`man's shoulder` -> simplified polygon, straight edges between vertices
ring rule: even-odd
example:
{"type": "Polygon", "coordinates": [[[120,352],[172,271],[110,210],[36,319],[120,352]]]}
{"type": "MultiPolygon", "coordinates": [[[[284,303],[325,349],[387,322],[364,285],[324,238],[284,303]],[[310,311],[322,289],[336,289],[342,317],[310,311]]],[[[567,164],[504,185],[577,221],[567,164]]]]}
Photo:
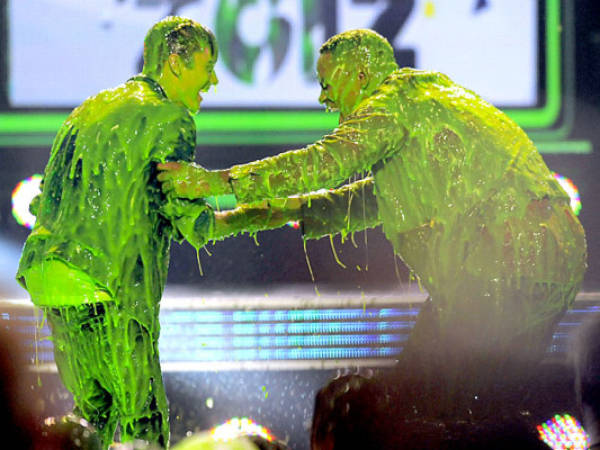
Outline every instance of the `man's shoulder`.
{"type": "Polygon", "coordinates": [[[410,68],[402,68],[395,71],[387,77],[380,87],[379,91],[383,93],[388,99],[400,99],[405,106],[411,104],[432,104],[432,102],[440,102],[449,106],[458,99],[462,99],[471,104],[484,102],[480,96],[474,92],[457,83],[443,73],[429,70],[421,70],[410,68]]]}
{"type": "Polygon", "coordinates": [[[113,88],[102,91],[97,95],[98,100],[102,102],[108,102],[118,104],[125,106],[129,105],[150,110],[170,110],[179,112],[180,108],[166,97],[164,93],[157,84],[148,79],[141,77],[134,77],[113,88]]]}
{"type": "Polygon", "coordinates": [[[178,120],[188,121],[193,122],[192,117],[185,107],[170,100],[157,82],[149,78],[142,76],[135,76],[130,79],[123,85],[126,93],[126,98],[133,103],[139,103],[139,107],[144,108],[158,120],[161,121],[172,122],[178,120]]]}
{"type": "Polygon", "coordinates": [[[406,88],[418,86],[424,84],[434,84],[449,85],[454,84],[447,75],[443,74],[444,73],[428,70],[423,70],[407,67],[403,67],[391,73],[384,82],[390,84],[400,85],[406,88]]]}
{"type": "Polygon", "coordinates": [[[145,122],[173,122],[179,120],[188,121],[190,116],[186,109],[168,99],[158,84],[144,77],[134,77],[113,88],[104,90],[87,99],[77,108],[71,114],[69,118],[72,121],[77,121],[80,126],[85,126],[86,123],[97,123],[101,121],[108,123],[124,123],[123,119],[143,118],[145,122]]]}
{"type": "Polygon", "coordinates": [[[451,80],[445,75],[438,72],[421,70],[405,67],[396,70],[389,74],[382,82],[367,101],[372,107],[378,106],[389,107],[397,103],[399,98],[410,98],[414,99],[416,94],[420,96],[422,92],[435,91],[445,86],[449,86],[453,84],[451,80]]]}

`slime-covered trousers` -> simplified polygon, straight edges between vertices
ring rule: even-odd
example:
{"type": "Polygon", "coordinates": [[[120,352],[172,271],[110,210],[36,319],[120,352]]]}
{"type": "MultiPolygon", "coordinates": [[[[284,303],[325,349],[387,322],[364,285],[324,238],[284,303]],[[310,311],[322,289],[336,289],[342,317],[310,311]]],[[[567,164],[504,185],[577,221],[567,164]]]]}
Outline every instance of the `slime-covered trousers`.
{"type": "Polygon", "coordinates": [[[115,303],[115,301],[54,308],[44,307],[53,335],[55,361],[65,387],[73,394],[75,411],[97,428],[105,447],[112,442],[116,427],[120,424],[121,442],[141,439],[167,447],[169,438],[168,407],[163,385],[157,345],[158,336],[152,336],[149,330],[115,303]]]}

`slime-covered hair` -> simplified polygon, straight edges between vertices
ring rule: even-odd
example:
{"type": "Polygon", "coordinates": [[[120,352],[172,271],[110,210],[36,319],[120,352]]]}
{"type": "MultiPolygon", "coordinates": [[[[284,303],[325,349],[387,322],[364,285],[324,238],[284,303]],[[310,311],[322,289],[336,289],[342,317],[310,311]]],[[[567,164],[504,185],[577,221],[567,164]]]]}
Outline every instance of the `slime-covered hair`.
{"type": "Polygon", "coordinates": [[[210,48],[214,60],[217,56],[218,49],[215,37],[211,30],[190,19],[176,16],[169,16],[155,24],[146,35],[144,42],[144,66],[142,72],[150,77],[154,77],[159,75],[165,62],[170,54],[176,54],[181,56],[188,67],[192,64],[194,53],[205,49],[207,44],[210,48]]]}
{"type": "Polygon", "coordinates": [[[397,68],[393,49],[387,39],[374,31],[369,29],[356,29],[343,32],[328,39],[320,48],[320,54],[330,53],[338,62],[350,61],[362,63],[369,72],[374,73],[389,73],[397,68]]]}

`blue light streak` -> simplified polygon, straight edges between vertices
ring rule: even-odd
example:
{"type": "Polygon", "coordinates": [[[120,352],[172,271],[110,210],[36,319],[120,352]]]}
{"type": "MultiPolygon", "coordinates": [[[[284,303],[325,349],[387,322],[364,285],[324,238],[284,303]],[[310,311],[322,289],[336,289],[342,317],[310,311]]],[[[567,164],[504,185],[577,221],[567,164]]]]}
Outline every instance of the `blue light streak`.
{"type": "MultiPolygon", "coordinates": [[[[281,309],[244,311],[228,310],[172,310],[166,309],[161,312],[161,335],[159,346],[162,362],[260,361],[279,360],[342,360],[355,359],[394,358],[398,356],[414,325],[420,307],[406,305],[405,307],[304,309],[290,310],[281,309]]],[[[1,314],[0,321],[9,325],[11,330],[24,337],[32,362],[36,354],[39,363],[53,362],[52,341],[48,339],[50,332],[41,315],[28,314],[20,308],[13,312],[1,314]]],[[[573,329],[581,324],[580,315],[598,314],[600,305],[578,305],[577,309],[569,310],[554,332],[553,341],[548,350],[552,353],[564,352],[567,337],[573,329]]]]}
{"type": "Polygon", "coordinates": [[[161,325],[162,335],[178,336],[188,338],[200,336],[223,335],[263,335],[316,334],[355,333],[373,333],[409,330],[414,326],[414,322],[408,321],[380,322],[368,322],[311,322],[289,323],[253,323],[219,324],[174,324],[168,323],[161,325]]]}
{"type": "Polygon", "coordinates": [[[279,360],[304,360],[327,359],[353,359],[376,358],[388,358],[396,356],[401,353],[401,347],[383,347],[379,348],[308,348],[286,349],[242,349],[225,352],[217,350],[180,351],[167,354],[161,352],[161,361],[165,362],[228,361],[256,361],[279,360]]]}
{"type": "Polygon", "coordinates": [[[332,335],[292,336],[264,336],[200,337],[185,341],[163,336],[160,341],[160,351],[176,351],[180,349],[218,349],[241,348],[261,348],[266,349],[271,348],[327,347],[346,346],[350,347],[365,346],[396,345],[406,341],[408,335],[399,335],[384,334],[380,335],[332,335]]]}
{"type": "Polygon", "coordinates": [[[255,323],[260,322],[286,322],[309,321],[329,321],[377,319],[392,318],[409,318],[418,316],[419,308],[409,308],[405,309],[395,308],[368,308],[362,309],[356,308],[354,309],[322,309],[294,310],[264,310],[242,311],[180,311],[166,310],[161,313],[161,320],[165,323],[218,323],[241,322],[255,323]]]}

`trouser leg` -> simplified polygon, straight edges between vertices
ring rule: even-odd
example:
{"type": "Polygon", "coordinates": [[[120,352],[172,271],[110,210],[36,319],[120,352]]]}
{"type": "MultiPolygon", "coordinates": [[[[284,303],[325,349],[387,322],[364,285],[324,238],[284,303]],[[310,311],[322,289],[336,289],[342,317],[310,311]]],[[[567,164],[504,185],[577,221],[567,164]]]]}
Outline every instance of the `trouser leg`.
{"type": "Polygon", "coordinates": [[[115,368],[118,374],[117,385],[114,391],[118,392],[116,401],[121,417],[121,438],[123,442],[139,439],[154,443],[166,448],[169,441],[169,427],[168,406],[163,383],[159,358],[157,336],[153,336],[148,329],[131,317],[126,322],[122,322],[117,335],[122,342],[115,344],[113,350],[125,357],[126,361],[121,358],[122,364],[115,368]]]}
{"type": "Polygon", "coordinates": [[[415,409],[425,416],[451,413],[455,409],[453,405],[456,385],[454,371],[452,367],[456,358],[452,353],[458,350],[448,342],[451,336],[446,335],[440,325],[440,312],[437,304],[429,297],[421,308],[414,327],[401,353],[397,367],[390,375],[390,379],[386,380],[393,396],[399,398],[398,413],[404,415],[411,415],[415,409]]]}
{"type": "Polygon", "coordinates": [[[424,401],[420,409],[425,410],[433,408],[432,414],[463,414],[467,411],[478,411],[484,415],[496,411],[497,403],[508,399],[516,406],[524,399],[524,392],[538,368],[552,339],[553,331],[576,293],[576,289],[557,283],[527,283],[523,281],[520,289],[507,289],[495,296],[483,297],[453,294],[428,300],[422,308],[412,333],[399,359],[398,369],[394,375],[397,382],[396,391],[404,386],[416,386],[414,398],[418,400],[436,398],[435,402],[424,401]]]}
{"type": "Polygon", "coordinates": [[[81,307],[49,308],[46,311],[53,337],[55,362],[61,379],[66,388],[72,393],[74,402],[74,413],[82,417],[95,427],[102,441],[103,446],[107,447],[113,440],[118,417],[114,408],[112,395],[101,383],[97,375],[97,369],[101,364],[104,342],[102,328],[102,312],[90,306],[81,307]]]}
{"type": "Polygon", "coordinates": [[[73,394],[76,410],[87,420],[96,427],[105,445],[112,443],[116,425],[120,422],[122,441],[141,439],[167,448],[169,440],[168,406],[163,384],[158,351],[158,332],[152,333],[125,308],[112,302],[47,309],[55,345],[55,359],[62,380],[68,390],[73,394]]]}

